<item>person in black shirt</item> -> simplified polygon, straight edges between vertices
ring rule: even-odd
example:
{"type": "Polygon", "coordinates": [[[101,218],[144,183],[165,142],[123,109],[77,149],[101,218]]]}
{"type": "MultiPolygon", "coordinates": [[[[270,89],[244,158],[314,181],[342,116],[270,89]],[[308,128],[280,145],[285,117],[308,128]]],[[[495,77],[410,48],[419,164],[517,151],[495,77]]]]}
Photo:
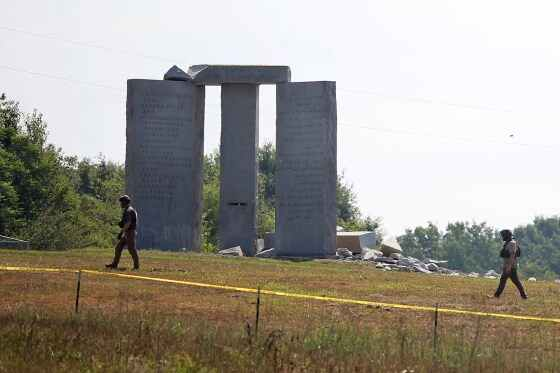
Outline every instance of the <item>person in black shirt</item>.
{"type": "Polygon", "coordinates": [[[510,279],[514,283],[523,299],[529,299],[518,276],[517,271],[517,260],[521,253],[518,243],[514,240],[512,230],[501,230],[500,234],[504,242],[504,246],[499,255],[503,258],[504,263],[503,264],[502,274],[500,280],[499,285],[494,295],[495,298],[499,298],[501,295],[506,285],[507,280],[510,279]]]}
{"type": "Polygon", "coordinates": [[[139,270],[139,258],[135,243],[137,223],[138,218],[137,213],[131,205],[131,198],[127,195],[122,195],[119,199],[123,213],[122,218],[119,224],[121,231],[118,236],[119,240],[115,248],[115,254],[112,263],[106,265],[107,268],[117,268],[119,263],[122,251],[126,246],[133,259],[134,266],[134,270],[139,270]]]}

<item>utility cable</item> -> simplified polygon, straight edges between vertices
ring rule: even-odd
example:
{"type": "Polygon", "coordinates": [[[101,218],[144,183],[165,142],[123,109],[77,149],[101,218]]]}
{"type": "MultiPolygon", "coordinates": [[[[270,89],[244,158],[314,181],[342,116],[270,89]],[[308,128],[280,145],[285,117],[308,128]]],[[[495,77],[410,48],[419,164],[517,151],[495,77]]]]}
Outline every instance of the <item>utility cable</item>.
{"type": "Polygon", "coordinates": [[[0,30],[21,34],[33,37],[51,40],[69,44],[76,46],[101,50],[105,52],[117,53],[134,57],[138,57],[158,61],[176,63],[178,59],[174,59],[152,55],[145,54],[137,52],[122,50],[98,44],[91,43],[62,38],[51,35],[28,31],[20,29],[3,26],[0,26],[0,30]]]}

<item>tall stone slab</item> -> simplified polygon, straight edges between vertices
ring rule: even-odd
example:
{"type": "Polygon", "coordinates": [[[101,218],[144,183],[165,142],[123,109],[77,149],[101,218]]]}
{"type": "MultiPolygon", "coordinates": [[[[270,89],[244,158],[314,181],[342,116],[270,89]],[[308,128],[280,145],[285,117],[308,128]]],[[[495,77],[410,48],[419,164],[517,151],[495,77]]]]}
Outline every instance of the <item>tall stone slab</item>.
{"type": "Polygon", "coordinates": [[[153,248],[169,250],[198,250],[200,246],[200,231],[202,207],[202,178],[204,123],[204,104],[205,92],[204,87],[194,85],[191,81],[155,80],[132,79],[127,81],[126,178],[126,192],[130,195],[139,215],[139,221],[137,242],[140,248],[153,248]]]}
{"type": "Polygon", "coordinates": [[[320,81],[322,82],[302,82],[277,84],[277,117],[276,132],[277,154],[276,187],[276,228],[275,243],[279,256],[320,257],[334,255],[336,251],[336,229],[337,133],[336,82],[320,81]]]}
{"type": "Polygon", "coordinates": [[[220,202],[218,236],[220,250],[240,245],[245,255],[251,256],[256,253],[256,230],[257,164],[256,156],[258,147],[259,91],[259,86],[255,84],[222,84],[221,91],[222,124],[221,131],[221,150],[220,202]]]}

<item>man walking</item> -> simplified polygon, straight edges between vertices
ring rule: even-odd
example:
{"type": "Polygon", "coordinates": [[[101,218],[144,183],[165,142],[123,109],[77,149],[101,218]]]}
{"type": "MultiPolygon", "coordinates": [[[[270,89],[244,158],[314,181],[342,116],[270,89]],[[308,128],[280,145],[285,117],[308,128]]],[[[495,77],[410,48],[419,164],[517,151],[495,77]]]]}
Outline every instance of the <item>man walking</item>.
{"type": "Polygon", "coordinates": [[[500,253],[500,255],[504,260],[502,273],[499,285],[493,297],[499,298],[505,287],[508,278],[510,278],[517,288],[522,298],[527,299],[528,298],[517,274],[517,259],[520,255],[520,250],[517,242],[513,238],[513,233],[509,230],[502,230],[500,234],[504,242],[504,246],[500,253]]]}
{"type": "Polygon", "coordinates": [[[131,198],[127,195],[122,195],[119,199],[123,213],[122,218],[119,224],[121,231],[118,236],[119,240],[115,248],[115,254],[112,263],[105,266],[108,268],[117,268],[120,260],[121,254],[125,246],[126,246],[133,260],[134,266],[134,270],[139,270],[139,259],[135,244],[137,221],[137,213],[131,205],[131,198]]]}

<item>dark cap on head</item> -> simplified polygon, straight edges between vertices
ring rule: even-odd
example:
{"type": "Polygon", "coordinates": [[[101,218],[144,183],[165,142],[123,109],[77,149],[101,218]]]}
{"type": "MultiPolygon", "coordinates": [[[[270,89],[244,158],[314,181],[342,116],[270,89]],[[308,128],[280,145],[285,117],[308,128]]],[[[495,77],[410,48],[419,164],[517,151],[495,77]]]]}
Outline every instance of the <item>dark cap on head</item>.
{"type": "Polygon", "coordinates": [[[500,231],[500,234],[503,239],[506,240],[512,239],[513,235],[512,231],[508,229],[505,229],[500,231]]]}
{"type": "Polygon", "coordinates": [[[131,198],[127,195],[122,195],[119,199],[120,202],[130,203],[131,202],[131,198]]]}

